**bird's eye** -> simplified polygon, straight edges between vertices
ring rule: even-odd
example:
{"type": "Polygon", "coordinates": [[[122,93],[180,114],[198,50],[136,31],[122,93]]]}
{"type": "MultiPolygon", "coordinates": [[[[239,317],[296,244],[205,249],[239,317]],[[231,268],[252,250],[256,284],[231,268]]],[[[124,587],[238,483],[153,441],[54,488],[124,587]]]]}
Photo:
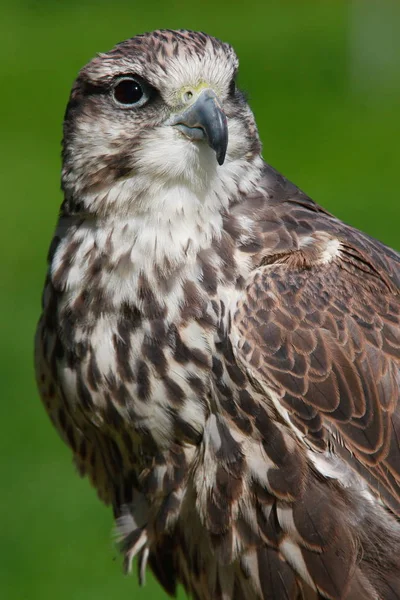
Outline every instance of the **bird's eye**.
{"type": "Polygon", "coordinates": [[[149,96],[148,92],[144,83],[135,77],[122,77],[114,85],[112,92],[114,100],[120,105],[128,107],[136,106],[135,107],[141,106],[148,100],[149,96]]]}

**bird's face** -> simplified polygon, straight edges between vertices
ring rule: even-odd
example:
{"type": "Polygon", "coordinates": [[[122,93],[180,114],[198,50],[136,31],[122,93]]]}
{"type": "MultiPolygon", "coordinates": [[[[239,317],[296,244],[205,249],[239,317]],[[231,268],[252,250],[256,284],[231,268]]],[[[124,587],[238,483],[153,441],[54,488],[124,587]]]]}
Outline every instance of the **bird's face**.
{"type": "Polygon", "coordinates": [[[133,38],[120,44],[108,53],[99,55],[83,69],[74,85],[67,109],[64,127],[64,148],[63,187],[67,196],[92,196],[126,180],[134,181],[137,188],[145,190],[147,179],[161,186],[179,180],[199,189],[236,161],[250,160],[259,155],[260,145],[252,113],[235,83],[238,61],[232,47],[204,34],[186,31],[159,31],[133,38]]]}

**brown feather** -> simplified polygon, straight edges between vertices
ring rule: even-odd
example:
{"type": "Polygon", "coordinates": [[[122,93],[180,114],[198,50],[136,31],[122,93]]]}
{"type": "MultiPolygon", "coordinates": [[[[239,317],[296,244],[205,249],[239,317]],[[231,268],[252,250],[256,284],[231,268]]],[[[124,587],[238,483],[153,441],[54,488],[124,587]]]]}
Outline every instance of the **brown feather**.
{"type": "MultiPolygon", "coordinates": [[[[348,448],[380,479],[376,464],[386,464],[390,446],[392,455],[400,456],[398,441],[400,434],[398,419],[393,422],[392,415],[398,406],[400,370],[400,298],[395,286],[400,268],[400,260],[383,246],[377,251],[377,243],[342,224],[318,210],[307,215],[316,243],[302,248],[298,263],[283,256],[257,269],[247,282],[246,291],[239,301],[234,317],[234,324],[240,337],[238,355],[253,373],[258,370],[267,385],[281,386],[282,404],[294,412],[297,422],[301,419],[307,432],[310,421],[300,407],[310,405],[319,412],[325,427],[325,440],[332,439],[330,427],[331,422],[348,448]],[[319,263],[328,239],[346,240],[328,264],[319,263]],[[246,300],[253,296],[257,297],[256,311],[249,311],[246,300]],[[253,317],[261,312],[267,314],[267,324],[253,317]],[[304,322],[292,309],[305,309],[304,322]],[[240,346],[244,344],[252,350],[243,355],[240,346]]],[[[277,222],[275,215],[280,215],[279,228],[290,216],[292,229],[293,219],[306,216],[305,211],[294,208],[295,203],[292,199],[290,204],[267,205],[259,220],[264,224],[270,211],[269,224],[277,222]]],[[[393,482],[388,491],[400,500],[400,484],[393,482]]],[[[400,464],[398,459],[390,468],[395,468],[394,474],[400,481],[400,464]]],[[[297,246],[303,246],[300,235],[297,246]]]]}

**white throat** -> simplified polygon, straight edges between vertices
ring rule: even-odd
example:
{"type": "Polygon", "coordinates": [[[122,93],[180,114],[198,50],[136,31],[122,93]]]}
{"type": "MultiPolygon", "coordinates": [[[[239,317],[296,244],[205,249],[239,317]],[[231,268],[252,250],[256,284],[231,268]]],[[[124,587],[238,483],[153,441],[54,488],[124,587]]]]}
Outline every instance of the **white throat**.
{"type": "Polygon", "coordinates": [[[157,164],[154,153],[146,152],[140,171],[132,177],[115,183],[109,188],[85,197],[84,204],[88,207],[96,205],[104,208],[104,216],[101,220],[101,230],[119,230],[120,238],[114,246],[116,252],[125,254],[130,246],[132,265],[147,272],[149,267],[161,267],[166,260],[171,266],[185,261],[203,248],[208,247],[213,238],[218,238],[222,229],[222,215],[233,201],[253,188],[258,181],[262,163],[260,157],[250,162],[245,157],[227,162],[221,166],[217,165],[213,151],[206,147],[203,152],[196,151],[196,160],[193,165],[187,153],[177,157],[170,164],[171,156],[164,155],[157,164]],[[172,163],[176,172],[172,173],[172,163]]]}
{"type": "Polygon", "coordinates": [[[133,241],[131,257],[132,263],[147,272],[147,267],[162,266],[166,260],[171,266],[188,260],[190,256],[195,256],[200,249],[208,246],[214,237],[219,237],[222,229],[222,219],[221,212],[228,207],[229,197],[225,194],[219,197],[214,194],[199,195],[184,184],[177,183],[166,186],[147,199],[152,210],[137,213],[133,219],[129,219],[126,223],[130,234],[129,238],[133,241]]]}
{"type": "Polygon", "coordinates": [[[250,163],[243,158],[223,165],[216,170],[214,177],[208,179],[207,184],[201,187],[188,184],[188,179],[175,178],[162,181],[148,178],[146,188],[144,179],[136,176],[114,184],[111,189],[98,193],[96,197],[85,199],[87,207],[92,202],[107,202],[109,209],[105,215],[85,220],[77,228],[72,226],[58,249],[51,268],[54,274],[64,259],[70,242],[79,243],[73,266],[69,271],[66,287],[70,294],[70,302],[84,288],[91,285],[91,263],[94,254],[103,258],[101,281],[103,292],[118,304],[134,298],[137,288],[138,278],[144,274],[150,279],[158,273],[167,277],[177,269],[186,271],[194,268],[198,252],[211,246],[212,240],[220,237],[223,226],[223,213],[236,198],[251,191],[258,183],[262,162],[260,158],[250,163]]]}

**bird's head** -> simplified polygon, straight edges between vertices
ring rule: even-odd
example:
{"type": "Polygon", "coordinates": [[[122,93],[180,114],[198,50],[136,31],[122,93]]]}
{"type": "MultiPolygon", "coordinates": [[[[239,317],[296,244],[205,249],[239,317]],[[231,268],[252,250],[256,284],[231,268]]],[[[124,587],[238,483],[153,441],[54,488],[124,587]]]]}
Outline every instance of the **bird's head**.
{"type": "Polygon", "coordinates": [[[65,118],[63,148],[63,188],[67,198],[74,198],[76,204],[84,202],[87,211],[99,196],[111,198],[110,190],[133,186],[138,194],[145,192],[149,186],[163,186],[178,181],[200,191],[214,179],[240,171],[237,166],[257,159],[260,153],[260,142],[252,113],[243,95],[236,87],[238,60],[231,46],[203,33],[184,31],[160,30],[133,38],[119,44],[110,52],[96,56],[80,73],[73,87],[65,118]]]}

